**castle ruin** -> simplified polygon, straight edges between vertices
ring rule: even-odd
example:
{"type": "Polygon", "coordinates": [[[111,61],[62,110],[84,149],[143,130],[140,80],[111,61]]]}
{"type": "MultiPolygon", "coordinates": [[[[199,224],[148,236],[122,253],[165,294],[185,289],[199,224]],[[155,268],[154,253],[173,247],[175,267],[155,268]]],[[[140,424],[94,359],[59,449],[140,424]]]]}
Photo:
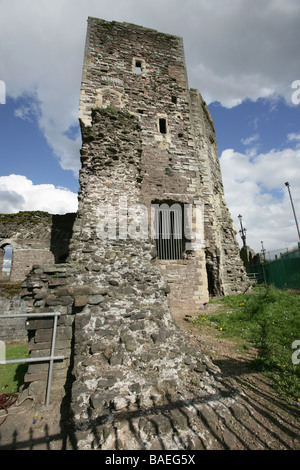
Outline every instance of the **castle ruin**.
{"type": "MultiPolygon", "coordinates": [[[[66,393],[70,393],[72,414],[77,434],[79,448],[123,449],[158,448],[162,439],[166,448],[200,448],[202,444],[197,436],[178,414],[178,408],[196,423],[201,409],[205,411],[207,397],[214,396],[220,407],[232,406],[234,401],[218,381],[218,370],[208,357],[195,350],[176,325],[174,319],[199,312],[211,295],[224,295],[245,291],[249,284],[239,253],[235,229],[225,202],[214,127],[210,113],[198,90],[189,90],[182,39],[139,26],[89,18],[83,68],[79,113],[82,137],[79,203],[70,238],[67,231],[62,249],[56,247],[55,252],[64,254],[52,261],[37,260],[23,284],[22,296],[29,312],[60,311],[57,348],[59,354],[65,354],[65,360],[54,367],[54,395],[63,399],[66,393]],[[182,428],[180,435],[173,432],[176,418],[182,428]]],[[[48,349],[50,338],[49,321],[29,320],[31,357],[48,349]]],[[[25,377],[31,393],[42,394],[45,388],[46,364],[32,364],[25,377]]],[[[14,241],[8,232],[5,239],[14,241]]]]}

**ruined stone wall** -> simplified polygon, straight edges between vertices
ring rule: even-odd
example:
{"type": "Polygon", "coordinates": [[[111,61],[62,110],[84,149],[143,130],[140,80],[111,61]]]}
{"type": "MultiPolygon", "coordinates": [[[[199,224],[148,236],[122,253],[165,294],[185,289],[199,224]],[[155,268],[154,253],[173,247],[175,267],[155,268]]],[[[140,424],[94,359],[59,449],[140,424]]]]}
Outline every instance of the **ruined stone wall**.
{"type": "Polygon", "coordinates": [[[211,296],[218,295],[228,295],[247,290],[249,283],[239,253],[239,249],[236,237],[236,231],[225,201],[216,137],[213,121],[209,111],[198,90],[190,89],[191,105],[191,115],[193,123],[193,132],[202,189],[201,193],[204,206],[205,251],[209,292],[211,296]]]}
{"type": "MultiPolygon", "coordinates": [[[[22,313],[26,310],[26,303],[20,298],[21,287],[21,283],[11,283],[2,281],[0,284],[0,314],[3,315],[13,313],[17,314],[22,313]]],[[[27,333],[25,323],[26,319],[22,318],[9,318],[0,320],[0,340],[6,343],[18,341],[26,343],[27,339],[27,333]]]]}
{"type": "MultiPolygon", "coordinates": [[[[195,152],[190,118],[189,95],[182,39],[133,25],[107,22],[90,18],[89,20],[84,63],[79,116],[83,125],[88,128],[92,122],[92,110],[96,108],[109,108],[128,112],[135,116],[140,130],[140,160],[138,168],[139,195],[137,200],[148,208],[149,215],[151,203],[173,202],[192,205],[201,204],[201,192],[197,156],[195,152]],[[160,125],[161,118],[165,123],[165,132],[161,132],[160,125]],[[136,73],[136,65],[140,65],[140,73],[136,73]]],[[[189,313],[198,309],[208,300],[205,254],[202,245],[196,250],[185,255],[178,263],[171,260],[156,260],[171,288],[169,299],[174,314],[189,313]]],[[[102,193],[111,184],[116,194],[122,184],[122,175],[112,180],[104,165],[102,172],[108,180],[102,182],[102,193]]],[[[99,198],[103,201],[103,195],[98,191],[99,198]]],[[[124,196],[128,195],[131,191],[124,191],[124,196]]],[[[100,146],[98,152],[103,154],[103,150],[100,146]]],[[[116,130],[113,138],[118,138],[116,130]]],[[[129,172],[130,164],[125,171],[129,172]]],[[[100,132],[106,135],[106,130],[100,132]]]]}
{"type": "MultiPolygon", "coordinates": [[[[57,311],[61,313],[58,325],[56,354],[65,356],[64,361],[55,362],[51,392],[51,403],[58,407],[63,403],[65,407],[71,406],[68,430],[77,449],[125,450],[194,449],[226,448],[226,440],[233,437],[227,430],[231,423],[239,424],[235,417],[235,410],[240,410],[237,396],[219,381],[219,370],[208,357],[195,348],[174,323],[167,302],[167,287],[153,258],[152,245],[147,242],[118,241],[110,244],[110,251],[106,250],[100,266],[86,269],[73,264],[45,265],[34,268],[23,284],[22,297],[28,312],[37,313],[36,319],[30,319],[27,324],[31,357],[40,357],[49,353],[52,324],[51,320],[38,318],[41,312],[57,311]]],[[[30,395],[42,403],[45,398],[48,368],[46,363],[30,364],[25,380],[24,396],[30,395]]]]}
{"type": "Polygon", "coordinates": [[[16,214],[0,214],[0,279],[3,274],[2,270],[4,251],[4,246],[11,245],[13,249],[11,270],[10,275],[10,281],[23,281],[34,264],[45,264],[65,261],[68,254],[68,246],[72,231],[72,225],[76,214],[56,215],[52,215],[45,212],[38,211],[36,212],[20,212],[16,214]]]}
{"type": "MultiPolygon", "coordinates": [[[[156,449],[162,440],[168,448],[198,447],[200,443],[185,421],[179,422],[180,434],[174,431],[172,423],[178,421],[178,408],[186,405],[189,400],[193,401],[196,393],[204,398],[210,393],[225,391],[214,376],[218,371],[209,358],[193,348],[174,323],[169,307],[167,296],[169,289],[157,263],[155,245],[150,238],[120,237],[120,223],[117,238],[109,236],[101,238],[99,200],[106,206],[110,203],[113,210],[120,197],[128,196],[128,206],[133,206],[139,201],[141,189],[140,173],[141,157],[140,125],[137,118],[124,110],[116,112],[94,109],[90,126],[82,128],[82,168],[80,174],[79,208],[73,231],[68,262],[65,266],[42,267],[34,271],[24,285],[23,296],[28,296],[28,304],[36,312],[46,308],[59,308],[72,324],[72,369],[64,370],[64,379],[60,376],[61,384],[66,390],[71,383],[71,415],[79,449],[156,449]],[[110,185],[104,185],[110,173],[110,185]]],[[[135,216],[128,219],[126,210],[127,229],[137,228],[135,216]]],[[[33,366],[27,379],[40,377],[33,366]]],[[[36,390],[39,381],[32,381],[30,390],[36,390]]],[[[63,371],[57,366],[56,374],[63,371]]],[[[112,211],[109,221],[115,218],[112,211]]]]}
{"type": "MultiPolygon", "coordinates": [[[[35,266],[22,285],[22,297],[28,312],[38,314],[48,311],[60,311],[56,354],[64,354],[65,360],[55,364],[52,397],[70,404],[70,428],[76,435],[77,449],[197,449],[222,447],[222,430],[234,421],[233,409],[236,404],[234,393],[220,382],[219,369],[184,336],[174,321],[174,315],[196,312],[208,298],[205,252],[205,243],[193,245],[180,260],[158,260],[155,242],[149,235],[150,223],[143,225],[145,221],[151,222],[151,202],[156,201],[175,201],[192,205],[191,229],[195,229],[199,207],[210,204],[210,210],[203,215],[212,224],[213,230],[201,228],[200,241],[209,240],[214,249],[220,251],[220,271],[216,270],[215,277],[222,286],[224,281],[221,275],[225,251],[224,236],[217,233],[225,213],[222,208],[211,209],[214,202],[209,181],[203,185],[203,178],[212,178],[218,156],[207,148],[208,131],[196,133],[197,119],[209,127],[199,112],[190,112],[191,97],[188,87],[181,39],[137,26],[89,19],[82,83],[80,110],[82,138],[79,204],[69,246],[67,263],[35,266]],[[210,433],[204,424],[213,419],[216,425],[210,433]],[[160,119],[164,120],[164,128],[160,128],[160,119]]],[[[38,318],[28,321],[29,346],[32,357],[43,355],[50,350],[51,322],[38,318]]],[[[46,384],[46,364],[30,364],[26,380],[29,392],[40,399],[44,396],[46,384]]]]}
{"type": "MultiPolygon", "coordinates": [[[[187,77],[182,38],[164,34],[138,26],[125,23],[111,23],[89,17],[82,80],[79,116],[83,125],[90,126],[92,121],[92,110],[96,108],[125,110],[136,116],[140,125],[141,157],[139,169],[140,191],[139,200],[149,208],[152,201],[172,201],[204,208],[204,223],[198,238],[202,241],[198,248],[184,254],[183,259],[177,262],[166,260],[157,262],[170,284],[171,288],[169,299],[174,314],[199,310],[208,299],[208,294],[220,295],[247,290],[248,280],[239,257],[239,249],[235,237],[235,229],[225,202],[214,127],[210,114],[198,90],[189,90],[187,77]],[[165,131],[161,132],[160,119],[165,119],[165,131]]],[[[120,182],[114,181],[115,190],[120,182]]]]}
{"type": "MultiPolygon", "coordinates": [[[[79,116],[83,127],[87,130],[91,128],[93,109],[126,110],[137,118],[141,141],[137,180],[139,184],[138,202],[146,205],[149,215],[151,202],[175,202],[204,206],[204,223],[200,237],[203,241],[199,248],[185,253],[182,260],[156,260],[171,286],[169,299],[173,311],[181,313],[199,310],[208,299],[208,295],[222,295],[246,290],[248,283],[245,272],[240,262],[234,227],[225,203],[215,133],[212,118],[198,90],[189,90],[186,72],[182,39],[138,26],[89,18],[82,81],[79,116]],[[160,132],[159,119],[165,119],[165,132],[160,132]]],[[[68,247],[75,215],[55,216],[39,212],[0,216],[0,263],[3,263],[3,247],[10,243],[13,247],[13,260],[10,280],[23,280],[34,264],[66,261],[69,252],[68,247]]],[[[105,201],[105,191],[112,187],[116,195],[123,184],[123,196],[129,200],[129,193],[125,191],[126,179],[122,178],[129,172],[133,161],[128,158],[121,171],[112,176],[109,161],[103,163],[94,159],[95,168],[101,164],[101,184],[96,183],[98,199],[91,202],[91,210],[95,210],[98,200],[105,201]]],[[[100,157],[117,159],[119,150],[114,144],[114,136],[118,131],[113,124],[109,129],[111,136],[110,146],[100,157]]],[[[130,132],[122,151],[130,151],[130,132]]],[[[94,144],[94,154],[101,152],[94,144]]],[[[82,148],[82,163],[85,158],[82,148]]],[[[119,205],[116,197],[114,204],[119,205]]]]}
{"type": "MultiPolygon", "coordinates": [[[[65,357],[64,361],[55,361],[53,367],[53,378],[51,392],[52,400],[57,401],[62,400],[68,392],[69,384],[68,380],[70,368],[72,363],[72,355],[73,351],[72,344],[74,324],[74,305],[76,294],[72,288],[71,281],[76,273],[76,268],[64,264],[39,265],[33,268],[22,284],[21,297],[23,305],[23,313],[36,313],[38,317],[27,319],[26,328],[28,343],[28,349],[32,358],[49,356],[53,332],[53,318],[40,317],[39,314],[47,312],[60,312],[57,329],[55,355],[65,357]]],[[[37,402],[44,403],[45,399],[48,376],[49,362],[29,363],[27,372],[24,378],[26,393],[34,397],[37,402]]]]}

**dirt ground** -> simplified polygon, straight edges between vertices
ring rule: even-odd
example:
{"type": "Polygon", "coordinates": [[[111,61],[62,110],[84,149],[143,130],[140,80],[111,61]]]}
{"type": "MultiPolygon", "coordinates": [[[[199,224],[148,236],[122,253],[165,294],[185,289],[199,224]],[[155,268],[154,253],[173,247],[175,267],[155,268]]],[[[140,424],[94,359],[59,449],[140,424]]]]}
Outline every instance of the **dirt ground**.
{"type": "MultiPolygon", "coordinates": [[[[250,430],[259,442],[262,450],[300,450],[300,404],[289,404],[280,397],[263,374],[252,370],[249,365],[250,360],[258,353],[255,349],[251,349],[240,351],[235,343],[226,339],[218,337],[217,333],[208,328],[200,328],[191,322],[191,318],[187,317],[180,320],[176,319],[178,325],[189,338],[192,343],[204,353],[212,357],[213,361],[221,370],[224,383],[240,391],[245,407],[252,410],[254,414],[251,421],[254,428],[250,430]]],[[[8,409],[8,417],[0,427],[0,450],[73,450],[72,437],[68,429],[61,404],[53,403],[48,407],[38,405],[31,398],[27,398],[25,394],[20,394],[18,406],[14,405],[8,409]],[[33,422],[37,413],[39,413],[38,418],[33,422]]],[[[205,313],[217,313],[218,305],[212,304],[206,307],[205,313]]],[[[5,416],[2,409],[0,416],[5,416]]]]}
{"type": "MultiPolygon", "coordinates": [[[[177,319],[177,323],[194,344],[198,346],[203,353],[209,355],[222,372],[222,381],[233,388],[240,391],[245,407],[252,410],[256,427],[252,432],[261,442],[261,448],[265,450],[300,450],[300,403],[291,404],[284,400],[272,386],[267,377],[261,372],[254,371],[249,364],[259,353],[255,348],[243,349],[238,347],[237,343],[225,338],[221,338],[217,331],[207,327],[200,328],[191,322],[192,318],[186,317],[180,320],[177,319]]],[[[217,314],[221,307],[217,304],[208,304],[202,312],[204,316],[208,314],[217,314]]]]}

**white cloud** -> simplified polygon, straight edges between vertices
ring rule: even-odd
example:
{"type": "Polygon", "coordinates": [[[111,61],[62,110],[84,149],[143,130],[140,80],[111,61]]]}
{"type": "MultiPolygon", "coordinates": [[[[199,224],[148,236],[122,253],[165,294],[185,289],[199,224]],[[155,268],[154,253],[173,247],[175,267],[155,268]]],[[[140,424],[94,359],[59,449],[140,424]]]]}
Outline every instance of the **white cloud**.
{"type": "Polygon", "coordinates": [[[54,214],[61,214],[77,211],[77,194],[73,193],[65,188],[58,188],[51,184],[43,184],[35,185],[28,179],[25,176],[12,174],[12,175],[0,177],[0,213],[16,213],[20,211],[37,211],[35,210],[45,211],[54,214]]]}
{"type": "Polygon", "coordinates": [[[259,135],[257,134],[255,134],[247,138],[243,139],[241,139],[241,142],[246,146],[248,146],[259,140],[259,135]]]}
{"type": "Polygon", "coordinates": [[[245,151],[247,156],[251,157],[255,157],[256,156],[258,152],[260,147],[261,147],[260,138],[259,134],[255,134],[251,136],[243,139],[241,139],[241,143],[246,147],[246,150],[245,151]]]}
{"type": "MultiPolygon", "coordinates": [[[[109,20],[124,21],[138,24],[183,37],[184,41],[190,86],[199,89],[207,103],[218,101],[229,107],[239,104],[246,98],[254,100],[274,94],[284,96],[290,104],[293,91],[290,84],[299,77],[300,64],[299,41],[300,4],[298,0],[281,0],[208,0],[154,0],[147,2],[135,0],[87,0],[83,2],[79,0],[9,0],[0,0],[1,13],[0,22],[0,49],[1,80],[5,81],[8,96],[18,97],[24,94],[31,95],[39,108],[38,122],[48,142],[58,157],[63,169],[72,169],[77,176],[79,161],[80,135],[74,141],[65,136],[66,131],[77,122],[81,76],[86,30],[86,20],[89,15],[109,20]]],[[[19,110],[21,118],[28,115],[28,110],[19,110]]]]}
{"type": "Polygon", "coordinates": [[[287,139],[288,141],[292,141],[296,142],[296,145],[298,149],[300,146],[300,133],[290,133],[289,135],[288,133],[287,139]]]}
{"type": "Polygon", "coordinates": [[[38,105],[35,101],[31,100],[31,102],[27,104],[22,105],[14,111],[14,116],[23,120],[31,122],[31,123],[38,119],[40,114],[38,105]]]}
{"type": "MultiPolygon", "coordinates": [[[[239,103],[247,97],[253,100],[274,94],[284,96],[290,104],[292,94],[291,83],[299,77],[298,32],[300,9],[299,1],[293,0],[284,1],[284,9],[277,0],[254,0],[250,2],[245,0],[227,1],[198,2],[198,15],[195,7],[193,13],[194,20],[189,20],[189,31],[186,35],[187,62],[190,68],[190,82],[202,92],[207,101],[219,100],[224,106],[230,107],[239,103]]],[[[194,8],[195,2],[189,2],[194,8]]]]}
{"type": "MultiPolygon", "coordinates": [[[[0,83],[5,84],[7,96],[16,98],[22,96],[29,97],[28,106],[22,106],[16,112],[17,117],[29,120],[36,119],[48,143],[57,156],[63,169],[72,169],[77,176],[79,165],[80,134],[73,140],[66,135],[70,127],[77,125],[80,87],[87,21],[88,16],[138,24],[183,37],[190,86],[199,89],[207,103],[218,101],[225,107],[236,106],[247,98],[255,101],[261,97],[283,96],[288,104],[292,105],[293,82],[300,78],[299,30],[300,14],[299,0],[187,0],[153,0],[149,2],[138,0],[32,0],[0,0],[1,15],[0,20],[0,83]]],[[[236,223],[238,214],[242,214],[246,226],[249,245],[259,252],[262,239],[266,249],[271,250],[298,240],[287,191],[283,182],[290,182],[296,209],[300,206],[300,180],[295,168],[299,168],[299,133],[290,133],[287,138],[288,143],[294,142],[297,149],[273,150],[264,154],[258,152],[260,140],[257,133],[244,139],[245,153],[239,153],[229,148],[220,157],[227,204],[236,223]]],[[[73,212],[77,210],[77,194],[51,185],[35,185],[23,175],[0,176],[0,212],[16,212],[20,210],[44,210],[54,213],[73,212]]]]}
{"type": "Polygon", "coordinates": [[[294,170],[300,166],[300,150],[287,149],[281,150],[272,150],[268,153],[253,156],[236,152],[232,149],[228,149],[222,152],[220,159],[226,201],[237,229],[239,230],[238,214],[242,215],[244,224],[247,229],[247,244],[257,252],[261,250],[261,240],[266,250],[270,251],[296,245],[298,241],[298,237],[288,192],[284,182],[289,182],[296,213],[300,205],[300,172],[294,170]]]}

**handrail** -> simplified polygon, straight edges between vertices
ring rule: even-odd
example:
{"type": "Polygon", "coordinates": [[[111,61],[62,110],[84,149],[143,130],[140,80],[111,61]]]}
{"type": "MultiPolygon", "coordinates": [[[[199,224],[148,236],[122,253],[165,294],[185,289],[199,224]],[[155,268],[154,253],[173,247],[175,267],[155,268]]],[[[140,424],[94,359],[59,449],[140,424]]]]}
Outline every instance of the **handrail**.
{"type": "Polygon", "coordinates": [[[53,331],[52,336],[51,345],[50,356],[35,358],[26,358],[16,359],[10,360],[0,361],[0,365],[4,365],[8,364],[19,363],[42,362],[49,361],[48,379],[47,383],[46,400],[46,404],[48,407],[50,400],[51,386],[52,382],[53,364],[54,360],[62,360],[66,357],[62,356],[54,356],[56,339],[57,323],[57,319],[59,315],[60,317],[60,312],[45,312],[43,313],[21,314],[8,314],[0,315],[0,319],[3,318],[27,318],[50,317],[54,317],[53,331]]]}

